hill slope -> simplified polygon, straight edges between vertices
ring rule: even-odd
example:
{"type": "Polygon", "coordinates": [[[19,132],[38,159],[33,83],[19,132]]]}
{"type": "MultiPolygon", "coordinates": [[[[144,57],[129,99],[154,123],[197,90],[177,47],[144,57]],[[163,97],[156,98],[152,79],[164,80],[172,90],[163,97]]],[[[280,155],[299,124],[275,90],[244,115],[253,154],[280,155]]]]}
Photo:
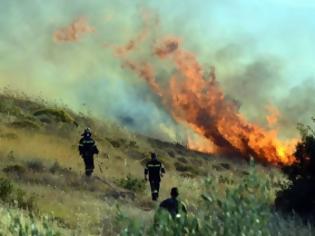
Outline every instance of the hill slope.
{"type": "MultiPolygon", "coordinates": [[[[167,173],[161,183],[161,199],[167,198],[171,187],[178,186],[183,200],[188,203],[188,209],[192,212],[198,212],[200,197],[204,192],[209,191],[203,182],[207,178],[215,180],[215,192],[219,193],[225,190],[227,185],[237,185],[245,177],[249,175],[248,165],[244,160],[212,156],[192,151],[179,144],[165,142],[141,135],[132,133],[112,122],[94,119],[81,114],[77,114],[66,108],[61,108],[42,101],[32,101],[26,98],[9,95],[0,95],[0,179],[9,181],[13,188],[6,198],[0,198],[5,211],[21,211],[17,209],[10,210],[15,201],[15,207],[29,209],[20,213],[27,215],[29,211],[33,212],[39,220],[44,215],[51,215],[55,223],[52,227],[66,235],[72,233],[76,235],[102,235],[117,234],[120,230],[115,221],[118,212],[117,207],[123,212],[130,217],[149,224],[152,220],[156,205],[150,201],[149,187],[143,182],[143,166],[148,157],[149,151],[155,151],[166,167],[167,173]],[[83,163],[77,152],[77,145],[81,132],[86,127],[91,127],[101,153],[96,157],[96,168],[92,179],[85,179],[83,163]]],[[[268,192],[271,205],[274,191],[282,179],[276,168],[257,166],[258,171],[263,177],[268,170],[268,176],[272,181],[272,189],[268,192]]],[[[0,185],[0,193],[4,188],[0,185]]]]}

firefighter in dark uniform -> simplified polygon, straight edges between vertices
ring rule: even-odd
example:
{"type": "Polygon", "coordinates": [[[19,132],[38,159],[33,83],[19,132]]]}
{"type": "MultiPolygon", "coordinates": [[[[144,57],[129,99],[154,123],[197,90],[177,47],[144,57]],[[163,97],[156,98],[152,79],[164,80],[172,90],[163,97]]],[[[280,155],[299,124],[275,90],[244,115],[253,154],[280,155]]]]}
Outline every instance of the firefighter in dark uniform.
{"type": "Polygon", "coordinates": [[[159,205],[160,209],[162,209],[168,211],[170,215],[171,215],[173,219],[182,217],[182,214],[187,214],[187,210],[185,204],[181,202],[181,201],[177,199],[178,195],[179,195],[178,190],[176,187],[173,187],[170,193],[171,197],[161,202],[160,207],[159,205]]]}
{"type": "Polygon", "coordinates": [[[79,152],[84,161],[85,167],[85,175],[89,177],[90,176],[91,176],[94,169],[94,160],[93,158],[94,154],[98,154],[99,152],[94,140],[93,140],[91,136],[92,136],[91,130],[88,128],[87,128],[83,131],[85,132],[81,135],[82,137],[79,142],[79,152]]]}
{"type": "Polygon", "coordinates": [[[162,164],[157,158],[156,154],[155,153],[151,153],[151,160],[148,162],[147,163],[144,172],[146,182],[148,180],[147,176],[149,176],[149,180],[151,189],[152,199],[153,201],[157,201],[159,196],[160,183],[161,179],[165,173],[165,169],[162,164]]]}

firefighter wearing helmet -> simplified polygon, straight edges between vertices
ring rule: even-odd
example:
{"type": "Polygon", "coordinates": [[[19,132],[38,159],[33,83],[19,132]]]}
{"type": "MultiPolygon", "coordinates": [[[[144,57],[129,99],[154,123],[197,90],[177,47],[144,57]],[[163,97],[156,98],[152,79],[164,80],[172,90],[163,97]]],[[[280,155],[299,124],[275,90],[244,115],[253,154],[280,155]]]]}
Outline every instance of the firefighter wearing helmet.
{"type": "Polygon", "coordinates": [[[151,189],[152,199],[153,201],[157,201],[159,196],[160,185],[161,177],[163,177],[163,174],[165,174],[165,169],[161,162],[157,159],[157,155],[153,152],[151,154],[151,160],[147,162],[145,168],[144,173],[146,182],[148,180],[147,176],[149,176],[149,180],[151,189]]]}
{"type": "Polygon", "coordinates": [[[80,139],[78,148],[79,150],[80,155],[82,158],[84,162],[85,166],[85,175],[89,177],[90,176],[92,175],[94,168],[94,155],[99,153],[99,151],[92,137],[92,133],[90,128],[86,128],[82,134],[82,138],[80,139]]]}

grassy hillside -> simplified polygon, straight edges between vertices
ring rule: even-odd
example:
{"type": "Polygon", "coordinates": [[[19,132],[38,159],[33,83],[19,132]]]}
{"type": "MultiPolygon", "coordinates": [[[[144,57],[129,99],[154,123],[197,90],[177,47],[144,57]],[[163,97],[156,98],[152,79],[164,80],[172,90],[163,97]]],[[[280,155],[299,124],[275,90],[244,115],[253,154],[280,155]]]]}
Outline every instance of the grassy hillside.
{"type": "MultiPolygon", "coordinates": [[[[224,231],[224,227],[234,227],[238,222],[225,222],[230,207],[233,214],[233,205],[243,201],[236,196],[253,197],[259,201],[249,200],[251,208],[240,208],[247,211],[250,219],[259,210],[257,217],[265,217],[266,224],[260,224],[255,228],[251,222],[243,222],[248,233],[253,226],[253,232],[247,235],[255,235],[263,226],[267,229],[260,235],[267,235],[271,232],[280,235],[292,235],[296,231],[311,235],[313,230],[305,226],[297,219],[285,219],[272,211],[272,205],[276,190],[285,180],[276,168],[256,166],[254,175],[247,162],[237,158],[233,159],[207,155],[188,150],[180,144],[169,143],[132,133],[112,122],[98,120],[82,114],[77,114],[67,109],[48,104],[44,101],[32,101],[26,98],[9,95],[0,95],[0,181],[0,190],[1,212],[12,212],[0,215],[0,235],[18,235],[11,226],[16,220],[11,221],[1,215],[13,215],[10,219],[22,219],[25,225],[37,225],[42,235],[55,235],[50,232],[58,232],[62,235],[116,235],[124,230],[125,234],[137,232],[141,235],[149,233],[156,207],[151,201],[148,184],[143,182],[143,165],[149,157],[149,152],[154,150],[166,166],[167,174],[162,180],[161,191],[161,199],[168,197],[170,188],[178,185],[182,201],[187,203],[191,219],[195,219],[205,226],[212,221],[208,233],[217,232],[218,235],[232,235],[233,230],[224,231]],[[92,179],[85,179],[83,163],[77,152],[77,144],[84,127],[91,127],[100,150],[100,153],[96,159],[96,168],[92,179]],[[216,202],[209,207],[209,199],[221,199],[223,203],[216,202]],[[244,182],[253,184],[253,189],[242,188],[244,182]],[[220,215],[223,211],[222,218],[215,220],[211,217],[220,215]],[[263,208],[252,211],[250,209],[258,205],[263,208]],[[46,222],[47,215],[50,220],[46,222]]],[[[239,221],[246,212],[232,217],[239,221]]],[[[162,234],[171,234],[169,230],[162,234]]]]}

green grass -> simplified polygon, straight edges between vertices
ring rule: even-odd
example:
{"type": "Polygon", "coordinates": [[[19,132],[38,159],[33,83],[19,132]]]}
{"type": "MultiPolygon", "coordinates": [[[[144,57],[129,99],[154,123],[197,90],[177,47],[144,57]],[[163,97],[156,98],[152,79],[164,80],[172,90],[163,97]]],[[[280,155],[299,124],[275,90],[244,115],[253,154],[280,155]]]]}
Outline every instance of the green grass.
{"type": "Polygon", "coordinates": [[[0,178],[0,201],[3,203],[18,207],[18,208],[25,209],[31,212],[35,212],[37,211],[36,198],[34,194],[28,194],[22,189],[13,184],[11,180],[3,178],[0,178]]]}
{"type": "Polygon", "coordinates": [[[0,205],[0,235],[3,236],[51,236],[64,235],[58,229],[55,222],[50,218],[46,216],[44,217],[36,217],[20,210],[14,208],[2,207],[0,205]]]}
{"type": "Polygon", "coordinates": [[[142,179],[134,177],[130,175],[127,175],[127,177],[116,180],[116,182],[120,187],[133,191],[133,192],[142,193],[144,192],[146,186],[145,185],[145,181],[142,179]]]}
{"type": "Polygon", "coordinates": [[[129,217],[121,211],[118,211],[116,220],[117,228],[121,228],[120,235],[167,235],[171,236],[188,235],[217,235],[219,236],[250,235],[254,236],[259,235],[314,235],[315,231],[310,226],[304,225],[298,217],[294,218],[285,218],[272,210],[273,194],[273,183],[271,179],[257,172],[254,167],[251,167],[249,175],[240,179],[237,184],[231,184],[233,181],[227,181],[222,184],[219,178],[214,177],[205,179],[203,188],[204,192],[199,197],[198,202],[187,202],[190,209],[188,215],[182,217],[174,220],[167,214],[161,214],[155,215],[158,223],[142,224],[139,220],[129,217]]]}

